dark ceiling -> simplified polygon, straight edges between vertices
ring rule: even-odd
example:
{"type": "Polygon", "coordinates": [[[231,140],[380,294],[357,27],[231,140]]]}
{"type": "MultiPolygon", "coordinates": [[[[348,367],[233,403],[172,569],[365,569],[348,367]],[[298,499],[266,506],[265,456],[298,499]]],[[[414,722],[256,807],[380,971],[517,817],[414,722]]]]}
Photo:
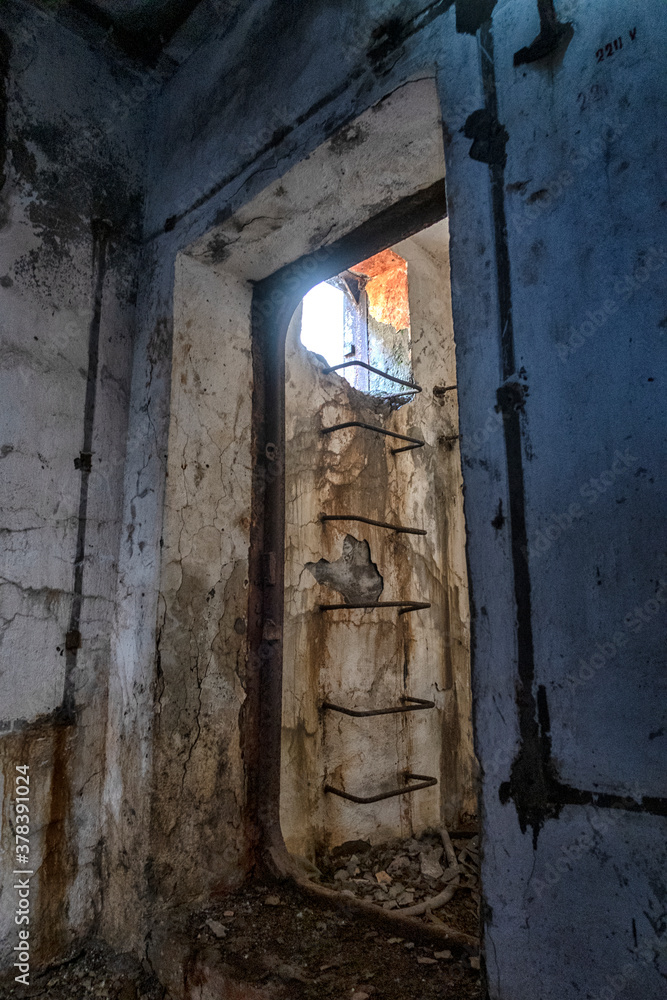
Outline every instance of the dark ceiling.
{"type": "Polygon", "coordinates": [[[229,23],[241,5],[243,0],[36,0],[40,7],[48,9],[80,30],[85,30],[86,24],[93,28],[101,29],[107,38],[131,57],[148,65],[155,64],[162,52],[179,30],[199,7],[210,28],[212,23],[217,25],[229,23]]]}

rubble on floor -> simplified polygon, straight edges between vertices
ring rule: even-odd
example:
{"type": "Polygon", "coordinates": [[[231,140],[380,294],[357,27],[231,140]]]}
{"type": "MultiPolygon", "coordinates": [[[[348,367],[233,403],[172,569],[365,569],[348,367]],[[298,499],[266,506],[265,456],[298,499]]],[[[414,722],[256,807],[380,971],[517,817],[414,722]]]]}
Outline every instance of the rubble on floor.
{"type": "MultiPolygon", "coordinates": [[[[306,894],[290,882],[265,886],[251,881],[216,907],[200,915],[190,930],[197,947],[191,961],[188,982],[216,985],[210,995],[228,1000],[245,997],[254,1000],[401,1000],[411,997],[428,1000],[482,1000],[478,958],[459,960],[443,945],[427,945],[391,930],[374,928],[371,922],[360,918],[353,909],[332,909],[324,902],[306,894]],[[235,992],[243,983],[245,992],[235,992]]],[[[473,927],[474,919],[463,908],[460,913],[467,928],[473,927]]],[[[447,919],[453,923],[459,910],[450,912],[447,919]]]]}
{"type": "Polygon", "coordinates": [[[440,835],[430,834],[418,839],[397,840],[372,848],[368,842],[357,841],[342,845],[318,859],[321,883],[399,913],[419,915],[423,921],[442,922],[471,935],[479,935],[479,836],[466,833],[451,836],[455,869],[446,858],[446,847],[440,835]],[[453,890],[451,899],[438,906],[438,900],[448,887],[453,890]],[[414,913],[416,904],[422,904],[424,915],[414,913]]]}
{"type": "Polygon", "coordinates": [[[40,973],[32,974],[29,987],[12,981],[0,986],[0,999],[19,997],[23,1000],[46,998],[50,1000],[167,1000],[167,993],[152,974],[144,969],[137,959],[127,954],[116,954],[103,943],[94,941],[78,951],[70,959],[40,973]]]}
{"type": "MultiPolygon", "coordinates": [[[[117,956],[100,944],[91,944],[68,962],[35,977],[29,989],[15,984],[0,990],[0,999],[47,997],[51,1000],[308,1000],[405,1000],[408,996],[426,1000],[482,1000],[478,958],[453,954],[445,945],[410,939],[410,935],[378,925],[357,913],[351,900],[349,907],[335,908],[288,881],[268,884],[253,878],[212,905],[185,918],[180,930],[166,933],[165,944],[176,957],[176,974],[166,991],[137,961],[126,955],[117,956]]],[[[310,866],[310,877],[343,893],[374,902],[379,908],[400,911],[442,894],[451,866],[440,837],[433,835],[372,847],[362,841],[344,845],[310,866]]],[[[478,935],[478,842],[476,836],[452,837],[458,885],[448,903],[419,917],[425,922],[440,922],[471,935],[478,935]]]]}

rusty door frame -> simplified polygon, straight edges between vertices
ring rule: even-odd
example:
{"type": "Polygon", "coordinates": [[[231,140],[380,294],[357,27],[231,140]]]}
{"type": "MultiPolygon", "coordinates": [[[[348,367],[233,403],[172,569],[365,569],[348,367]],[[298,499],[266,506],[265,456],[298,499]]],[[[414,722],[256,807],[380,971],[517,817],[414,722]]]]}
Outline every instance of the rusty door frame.
{"type": "Polygon", "coordinates": [[[252,417],[252,489],[249,569],[246,700],[243,707],[242,734],[246,781],[246,825],[250,848],[257,866],[282,875],[292,870],[280,826],[280,802],[284,585],[285,494],[285,341],[289,322],[299,302],[312,286],[334,276],[356,261],[362,260],[413,235],[443,219],[447,214],[444,178],[399,201],[333,243],[320,248],[283,267],[253,286],[251,333],[253,376],[252,417]]]}

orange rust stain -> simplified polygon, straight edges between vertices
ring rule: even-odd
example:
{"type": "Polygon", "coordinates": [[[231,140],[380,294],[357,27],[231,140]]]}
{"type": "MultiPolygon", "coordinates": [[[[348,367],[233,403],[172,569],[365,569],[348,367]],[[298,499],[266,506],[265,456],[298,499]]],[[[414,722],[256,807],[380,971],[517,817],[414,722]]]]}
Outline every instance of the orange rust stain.
{"type": "Polygon", "coordinates": [[[69,766],[71,726],[55,725],[52,737],[52,765],[48,823],[45,831],[43,860],[39,870],[39,881],[41,902],[39,955],[43,962],[60,954],[66,943],[68,916],[68,892],[77,870],[71,826],[71,795],[69,766]]]}
{"type": "Polygon", "coordinates": [[[397,330],[409,328],[410,320],[408,290],[407,262],[392,250],[387,249],[349,268],[354,273],[367,277],[366,290],[371,315],[380,322],[391,325],[397,330]]]}
{"type": "MultiPolygon", "coordinates": [[[[8,793],[3,809],[7,818],[13,814],[11,798],[18,762],[29,767],[31,798],[31,818],[36,830],[43,827],[42,859],[35,876],[37,883],[32,909],[30,930],[33,959],[36,964],[41,966],[62,955],[72,938],[72,930],[69,926],[68,897],[77,869],[75,830],[72,824],[70,759],[72,754],[75,729],[46,715],[25,728],[5,737],[2,746],[2,766],[8,793]]],[[[38,853],[38,839],[35,833],[34,850],[38,853]]],[[[13,830],[13,822],[7,825],[13,830]]]]}

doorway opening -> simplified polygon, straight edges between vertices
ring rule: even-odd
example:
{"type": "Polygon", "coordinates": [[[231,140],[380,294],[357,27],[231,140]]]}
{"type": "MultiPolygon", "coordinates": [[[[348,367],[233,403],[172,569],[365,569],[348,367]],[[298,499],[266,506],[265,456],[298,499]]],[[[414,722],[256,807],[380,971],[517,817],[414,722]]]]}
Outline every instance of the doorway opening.
{"type": "MultiPolygon", "coordinates": [[[[344,266],[308,290],[290,316],[284,307],[284,423],[273,422],[271,441],[284,434],[283,528],[284,574],[280,613],[273,593],[273,614],[265,613],[282,641],[279,836],[290,856],[323,883],[390,911],[427,914],[438,899],[436,919],[457,923],[463,933],[476,926],[478,901],[476,779],[471,720],[470,633],[454,343],[450,296],[448,222],[442,206],[438,217],[386,246],[380,226],[373,253],[357,259],[351,239],[344,266]],[[453,902],[454,891],[462,885],[468,890],[453,902]]],[[[267,523],[276,516],[276,493],[265,506],[267,523]]],[[[261,300],[255,316],[269,316],[261,300]]]]}
{"type": "MultiPolygon", "coordinates": [[[[217,885],[238,883],[248,873],[292,876],[326,907],[351,909],[392,933],[476,958],[480,943],[471,930],[454,930],[425,916],[404,916],[413,886],[386,871],[387,898],[369,900],[333,878],[328,891],[323,859],[355,840],[373,852],[399,841],[421,877],[437,880],[451,866],[438,839],[443,824],[451,831],[471,834],[476,805],[470,713],[469,640],[453,333],[451,315],[442,125],[433,81],[420,79],[398,89],[358,119],[364,143],[328,141],[194,244],[178,261],[172,429],[165,536],[165,626],[161,635],[161,661],[184,686],[183,656],[191,655],[193,680],[185,695],[208,712],[190,757],[212,791],[206,829],[213,860],[195,873],[203,881],[214,871],[217,885]],[[343,322],[338,357],[301,343],[305,295],[324,281],[355,303],[356,342],[343,322]],[[397,297],[391,319],[371,299],[374,280],[402,270],[403,297],[397,297]],[[183,621],[212,648],[212,668],[200,693],[197,648],[183,648],[183,621]],[[421,853],[434,862],[422,872],[421,853]]],[[[351,882],[366,875],[352,852],[343,865],[351,882]]],[[[458,872],[461,895],[477,891],[470,877],[458,872]]]]}

